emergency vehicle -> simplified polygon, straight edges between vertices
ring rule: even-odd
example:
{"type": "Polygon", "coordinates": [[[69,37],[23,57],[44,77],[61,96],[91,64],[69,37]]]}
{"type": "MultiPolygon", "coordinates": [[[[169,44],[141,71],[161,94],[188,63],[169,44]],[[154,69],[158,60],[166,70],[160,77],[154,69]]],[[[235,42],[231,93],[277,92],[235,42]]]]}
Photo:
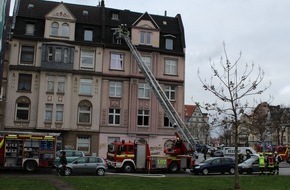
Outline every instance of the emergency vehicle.
{"type": "Polygon", "coordinates": [[[19,132],[11,131],[12,132],[6,131],[0,131],[0,168],[23,168],[29,172],[34,172],[38,168],[43,167],[41,168],[53,167],[53,162],[55,158],[56,148],[56,142],[58,133],[19,132]]]}
{"type": "Polygon", "coordinates": [[[121,25],[115,32],[115,35],[126,42],[137,62],[139,68],[143,74],[147,83],[149,84],[156,98],[162,107],[165,114],[176,130],[175,134],[176,138],[168,147],[164,149],[165,156],[155,156],[151,155],[147,142],[123,142],[125,141],[117,142],[113,142],[108,145],[107,160],[108,165],[118,170],[121,170],[125,172],[132,172],[137,170],[167,169],[171,172],[176,172],[182,169],[189,169],[194,165],[195,157],[195,141],[193,137],[176,110],[175,109],[151,71],[143,61],[142,57],[135,46],[133,45],[129,36],[129,32],[125,25],[121,25]]]}

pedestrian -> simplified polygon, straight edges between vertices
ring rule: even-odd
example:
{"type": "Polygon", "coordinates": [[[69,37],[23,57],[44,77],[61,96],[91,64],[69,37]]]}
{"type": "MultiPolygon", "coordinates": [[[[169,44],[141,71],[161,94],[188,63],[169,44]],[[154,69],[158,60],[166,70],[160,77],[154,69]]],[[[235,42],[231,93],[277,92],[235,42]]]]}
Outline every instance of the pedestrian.
{"type": "Polygon", "coordinates": [[[259,161],[259,175],[265,175],[264,171],[265,173],[265,159],[263,154],[261,153],[260,152],[259,161]]]}
{"type": "Polygon", "coordinates": [[[282,160],[281,156],[277,153],[277,151],[274,152],[275,156],[274,154],[275,159],[274,168],[274,174],[276,170],[276,174],[279,175],[279,165],[282,161],[282,160]]]}
{"type": "Polygon", "coordinates": [[[251,158],[250,152],[247,150],[246,153],[246,160],[251,158]]]}
{"type": "Polygon", "coordinates": [[[241,151],[240,151],[238,155],[238,163],[242,163],[244,160],[243,156],[244,158],[244,156],[241,151]]]}
{"type": "Polygon", "coordinates": [[[204,160],[206,160],[207,153],[208,151],[208,149],[205,144],[203,148],[202,147],[202,152],[204,155],[204,160]]]}
{"type": "Polygon", "coordinates": [[[61,170],[59,174],[65,176],[66,167],[67,163],[66,152],[65,151],[61,151],[60,161],[61,165],[62,165],[61,170]]]}

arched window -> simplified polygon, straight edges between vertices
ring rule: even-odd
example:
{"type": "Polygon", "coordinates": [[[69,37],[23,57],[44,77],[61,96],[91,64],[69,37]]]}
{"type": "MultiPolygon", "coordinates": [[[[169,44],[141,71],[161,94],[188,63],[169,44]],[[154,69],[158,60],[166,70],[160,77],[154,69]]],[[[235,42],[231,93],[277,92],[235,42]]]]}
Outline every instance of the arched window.
{"type": "Polygon", "coordinates": [[[69,37],[69,25],[67,23],[63,23],[62,26],[62,36],[67,37],[69,37]]]}
{"type": "Polygon", "coordinates": [[[29,120],[30,110],[30,103],[31,105],[30,99],[24,96],[20,96],[22,97],[17,98],[16,103],[16,109],[15,120],[20,121],[27,121],[29,120]]]}
{"type": "Polygon", "coordinates": [[[87,101],[88,100],[84,100],[80,102],[78,106],[78,123],[83,124],[91,124],[92,107],[92,106],[91,102],[87,101]]]}
{"type": "Polygon", "coordinates": [[[59,24],[57,22],[53,22],[51,25],[51,35],[57,36],[58,34],[59,24]]]}

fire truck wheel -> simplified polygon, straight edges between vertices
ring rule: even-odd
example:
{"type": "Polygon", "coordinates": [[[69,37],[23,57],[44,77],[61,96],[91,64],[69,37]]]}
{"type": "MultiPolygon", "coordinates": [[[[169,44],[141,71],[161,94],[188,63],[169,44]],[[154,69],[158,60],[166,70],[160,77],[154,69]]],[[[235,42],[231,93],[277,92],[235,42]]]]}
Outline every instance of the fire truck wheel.
{"type": "Polygon", "coordinates": [[[32,160],[29,160],[25,162],[24,165],[24,169],[29,172],[34,172],[36,170],[37,166],[37,165],[36,161],[32,160]]]}
{"type": "Polygon", "coordinates": [[[174,173],[178,172],[179,170],[179,166],[177,162],[172,162],[169,167],[169,172],[174,173]]]}
{"type": "Polygon", "coordinates": [[[105,169],[101,168],[99,168],[98,170],[97,168],[96,175],[101,176],[105,175],[105,169]]]}
{"type": "Polygon", "coordinates": [[[132,163],[127,162],[127,163],[124,164],[122,168],[122,171],[126,173],[130,173],[134,171],[134,167],[132,163]]]}

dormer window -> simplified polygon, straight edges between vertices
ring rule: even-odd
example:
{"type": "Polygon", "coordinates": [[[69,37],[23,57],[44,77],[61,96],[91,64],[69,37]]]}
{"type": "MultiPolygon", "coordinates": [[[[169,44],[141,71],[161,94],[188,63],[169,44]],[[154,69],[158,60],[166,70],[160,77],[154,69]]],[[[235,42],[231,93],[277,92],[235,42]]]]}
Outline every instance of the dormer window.
{"type": "Polygon", "coordinates": [[[53,22],[51,25],[51,35],[55,36],[59,36],[58,35],[59,24],[57,22],[53,22]]]}
{"type": "Polygon", "coordinates": [[[173,39],[167,38],[165,40],[165,48],[168,50],[173,50],[173,39]]]}
{"type": "Polygon", "coordinates": [[[141,31],[140,34],[140,44],[147,45],[151,45],[151,32],[141,31]]]}
{"type": "Polygon", "coordinates": [[[112,20],[119,20],[119,15],[116,13],[112,13],[112,20]]]}
{"type": "Polygon", "coordinates": [[[27,23],[26,25],[26,29],[25,33],[26,35],[30,35],[33,36],[34,34],[35,29],[35,25],[31,23],[27,23]]]}

